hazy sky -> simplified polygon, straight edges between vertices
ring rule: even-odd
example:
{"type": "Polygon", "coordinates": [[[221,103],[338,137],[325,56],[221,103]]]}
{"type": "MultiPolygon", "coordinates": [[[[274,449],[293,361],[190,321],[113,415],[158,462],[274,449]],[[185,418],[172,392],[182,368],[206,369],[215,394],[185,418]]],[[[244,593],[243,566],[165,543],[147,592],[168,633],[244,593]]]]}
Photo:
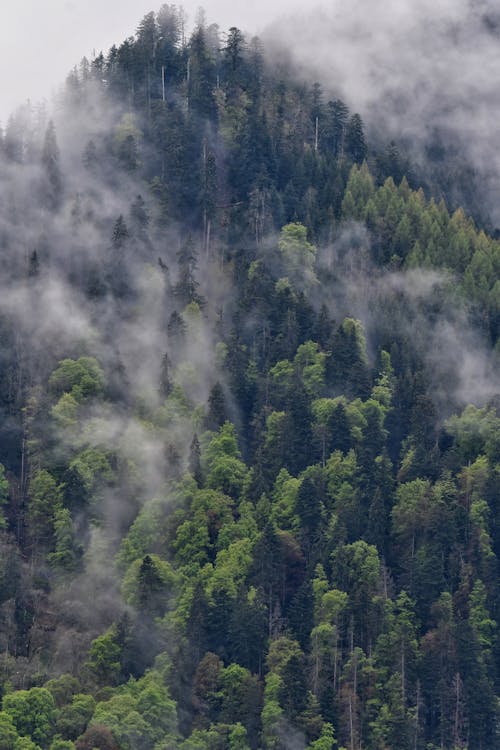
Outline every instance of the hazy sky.
{"type": "MultiPolygon", "coordinates": [[[[29,98],[34,102],[47,97],[65,78],[70,69],[84,56],[90,57],[94,49],[106,51],[114,43],[118,43],[134,32],[141,18],[151,10],[158,10],[163,0],[0,0],[0,121],[3,125],[9,113],[19,104],[29,98]]],[[[182,3],[188,14],[188,20],[193,20],[200,5],[206,10],[208,22],[217,22],[224,29],[234,26],[256,33],[277,16],[299,5],[298,0],[209,0],[201,3],[196,0],[187,0],[182,3]]]]}

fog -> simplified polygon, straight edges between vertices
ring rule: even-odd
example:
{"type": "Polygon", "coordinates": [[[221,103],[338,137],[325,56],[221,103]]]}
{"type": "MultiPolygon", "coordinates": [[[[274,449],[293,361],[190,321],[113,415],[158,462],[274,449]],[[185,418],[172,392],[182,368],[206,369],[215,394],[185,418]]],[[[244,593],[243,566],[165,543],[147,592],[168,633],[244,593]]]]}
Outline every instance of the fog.
{"type": "Polygon", "coordinates": [[[392,138],[405,146],[415,161],[423,166],[423,173],[440,166],[443,149],[447,151],[446,172],[442,179],[452,183],[462,172],[465,176],[453,188],[457,202],[472,202],[478,213],[489,214],[496,225],[500,224],[500,132],[497,126],[500,115],[500,102],[496,91],[500,72],[499,5],[489,0],[391,0],[382,5],[365,0],[337,0],[327,9],[308,10],[271,24],[263,38],[274,47],[275,60],[287,60],[289,69],[306,79],[320,81],[328,97],[338,96],[363,117],[373,138],[386,143],[392,138]]]}
{"type": "MultiPolygon", "coordinates": [[[[259,34],[273,49],[271,61],[286,60],[287,70],[304,79],[321,81],[327,96],[341,96],[353,110],[361,113],[373,138],[387,141],[392,138],[405,145],[417,165],[421,164],[424,172],[439,165],[442,147],[448,151],[447,163],[455,165],[441,179],[450,181],[462,174],[453,189],[457,203],[468,202],[495,225],[500,224],[500,136],[496,124],[500,117],[500,106],[495,88],[500,74],[499,13],[493,0],[391,0],[382,6],[367,0],[336,0],[305,8],[298,0],[246,3],[241,0],[208,0],[203,5],[209,23],[216,22],[223,31],[234,25],[251,34],[259,34]]],[[[24,5],[7,0],[0,9],[0,120],[4,125],[13,108],[27,100],[51,99],[71,68],[84,56],[90,58],[133,34],[142,16],[158,7],[144,0],[100,3],[92,0],[83,5],[69,0],[54,0],[41,4],[32,0],[24,5]]],[[[186,14],[186,28],[193,27],[199,4],[191,0],[183,4],[186,14]]]]}

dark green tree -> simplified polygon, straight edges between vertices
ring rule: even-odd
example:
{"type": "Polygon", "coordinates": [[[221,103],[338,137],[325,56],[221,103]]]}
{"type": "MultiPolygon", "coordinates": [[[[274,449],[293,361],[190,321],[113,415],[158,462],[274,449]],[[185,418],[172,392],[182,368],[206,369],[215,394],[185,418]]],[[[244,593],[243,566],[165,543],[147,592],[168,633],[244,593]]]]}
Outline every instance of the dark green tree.
{"type": "Polygon", "coordinates": [[[367,146],[364,134],[364,126],[361,118],[359,114],[353,114],[347,124],[345,134],[345,148],[346,156],[356,163],[361,164],[367,156],[367,146]]]}
{"type": "Polygon", "coordinates": [[[46,131],[41,158],[44,171],[44,181],[42,199],[48,209],[54,211],[58,209],[61,205],[63,193],[63,183],[60,165],[60,155],[57,143],[54,124],[50,120],[46,131]]]}

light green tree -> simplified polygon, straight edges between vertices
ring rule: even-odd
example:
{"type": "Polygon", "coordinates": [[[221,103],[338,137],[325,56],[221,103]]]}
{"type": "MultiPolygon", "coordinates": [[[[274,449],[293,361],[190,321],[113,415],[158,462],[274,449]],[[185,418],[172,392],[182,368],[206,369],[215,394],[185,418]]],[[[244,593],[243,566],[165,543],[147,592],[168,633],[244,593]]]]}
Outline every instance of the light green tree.
{"type": "Polygon", "coordinates": [[[45,747],[53,733],[56,715],[56,706],[52,694],[45,688],[34,687],[28,690],[20,690],[6,695],[3,700],[3,710],[11,717],[19,735],[31,738],[33,742],[45,747]]]}
{"type": "Polygon", "coordinates": [[[304,284],[311,286],[317,283],[317,279],[314,270],[315,260],[317,251],[316,247],[307,240],[307,228],[302,224],[295,221],[284,226],[281,231],[278,243],[279,249],[282,255],[287,272],[292,282],[304,284]]]}

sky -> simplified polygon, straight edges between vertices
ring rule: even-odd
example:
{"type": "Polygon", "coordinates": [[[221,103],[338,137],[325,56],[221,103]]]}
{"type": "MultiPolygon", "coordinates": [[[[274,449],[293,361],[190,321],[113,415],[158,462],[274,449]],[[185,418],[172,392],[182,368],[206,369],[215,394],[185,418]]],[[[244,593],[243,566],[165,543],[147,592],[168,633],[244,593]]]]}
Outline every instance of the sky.
{"type": "MultiPolygon", "coordinates": [[[[85,56],[91,58],[93,50],[106,52],[113,43],[119,43],[134,33],[141,18],[149,11],[159,9],[163,0],[42,0],[0,0],[0,123],[4,124],[15,107],[29,99],[34,103],[48,97],[63,82],[69,70],[85,56]]],[[[188,0],[182,3],[188,14],[188,22],[193,20],[200,5],[206,10],[208,23],[217,22],[224,30],[234,25],[252,33],[258,33],[275,18],[299,5],[298,0],[208,0],[202,3],[196,0],[188,0]]]]}

